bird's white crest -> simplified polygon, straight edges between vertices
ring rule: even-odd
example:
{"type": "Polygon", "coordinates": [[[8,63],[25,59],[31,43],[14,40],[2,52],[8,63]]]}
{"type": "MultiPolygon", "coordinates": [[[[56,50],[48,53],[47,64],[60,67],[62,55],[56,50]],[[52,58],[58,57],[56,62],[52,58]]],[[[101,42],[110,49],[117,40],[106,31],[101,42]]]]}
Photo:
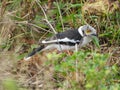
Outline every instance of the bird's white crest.
{"type": "Polygon", "coordinates": [[[84,36],[82,30],[83,26],[82,26],[78,28],[78,32],[79,32],[81,36],[84,36]]]}

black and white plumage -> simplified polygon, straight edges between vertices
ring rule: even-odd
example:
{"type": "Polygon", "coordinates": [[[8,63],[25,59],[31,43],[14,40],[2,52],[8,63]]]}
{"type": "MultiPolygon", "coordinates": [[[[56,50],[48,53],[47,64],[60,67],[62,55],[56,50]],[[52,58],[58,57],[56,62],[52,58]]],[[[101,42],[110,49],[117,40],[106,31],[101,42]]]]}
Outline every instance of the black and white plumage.
{"type": "Polygon", "coordinates": [[[77,29],[64,31],[65,32],[61,32],[53,36],[52,37],[42,41],[41,44],[41,46],[35,49],[29,54],[28,55],[25,59],[26,60],[28,60],[32,56],[37,53],[37,52],[46,50],[51,49],[56,49],[60,51],[65,50],[71,50],[75,49],[75,45],[79,46],[78,47],[78,48],[82,48],[81,47],[86,45],[87,44],[91,41],[93,36],[97,36],[96,30],[91,26],[89,25],[85,25],[83,26],[82,26],[77,29]]]}

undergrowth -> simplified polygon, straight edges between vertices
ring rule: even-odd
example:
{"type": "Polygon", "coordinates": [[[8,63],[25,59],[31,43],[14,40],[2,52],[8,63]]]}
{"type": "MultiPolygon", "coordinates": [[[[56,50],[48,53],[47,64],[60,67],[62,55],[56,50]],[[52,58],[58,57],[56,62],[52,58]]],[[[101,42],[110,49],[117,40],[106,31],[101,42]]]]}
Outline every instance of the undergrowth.
{"type": "Polygon", "coordinates": [[[108,54],[102,54],[95,52],[83,51],[79,51],[81,52],[76,52],[72,55],[71,56],[67,56],[65,59],[63,57],[62,60],[61,59],[61,55],[62,57],[65,55],[63,54],[59,55],[53,54],[48,55],[48,58],[53,60],[54,57],[54,61],[52,61],[54,65],[54,68],[55,72],[54,77],[56,80],[57,87],[61,87],[65,90],[69,89],[72,90],[112,90],[114,89],[119,90],[120,88],[120,87],[119,83],[115,83],[116,79],[117,81],[119,77],[120,79],[119,72],[119,67],[117,65],[113,65],[111,68],[108,64],[107,66],[107,60],[108,60],[110,55],[108,54]],[[60,59],[61,61],[59,61],[60,59]]]}

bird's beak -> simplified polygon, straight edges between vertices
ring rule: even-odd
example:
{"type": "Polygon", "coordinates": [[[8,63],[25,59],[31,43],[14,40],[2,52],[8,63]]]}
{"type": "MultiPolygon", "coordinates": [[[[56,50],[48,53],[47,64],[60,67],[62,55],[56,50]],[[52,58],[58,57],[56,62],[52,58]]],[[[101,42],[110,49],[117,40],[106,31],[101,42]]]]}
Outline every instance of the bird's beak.
{"type": "Polygon", "coordinates": [[[94,36],[98,37],[98,34],[91,34],[94,36]]]}
{"type": "Polygon", "coordinates": [[[98,34],[93,34],[92,38],[95,45],[99,48],[100,48],[99,41],[98,34]]]}

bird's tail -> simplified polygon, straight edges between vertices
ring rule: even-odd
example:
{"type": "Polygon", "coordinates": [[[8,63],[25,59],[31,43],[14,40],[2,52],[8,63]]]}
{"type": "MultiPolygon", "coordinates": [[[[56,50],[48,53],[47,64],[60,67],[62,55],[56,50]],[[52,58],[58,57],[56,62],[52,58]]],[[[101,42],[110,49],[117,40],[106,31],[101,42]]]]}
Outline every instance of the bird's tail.
{"type": "Polygon", "coordinates": [[[27,55],[28,56],[24,58],[24,60],[28,60],[34,55],[38,52],[42,50],[42,49],[46,46],[42,45],[40,47],[33,49],[33,51],[27,55]]]}

